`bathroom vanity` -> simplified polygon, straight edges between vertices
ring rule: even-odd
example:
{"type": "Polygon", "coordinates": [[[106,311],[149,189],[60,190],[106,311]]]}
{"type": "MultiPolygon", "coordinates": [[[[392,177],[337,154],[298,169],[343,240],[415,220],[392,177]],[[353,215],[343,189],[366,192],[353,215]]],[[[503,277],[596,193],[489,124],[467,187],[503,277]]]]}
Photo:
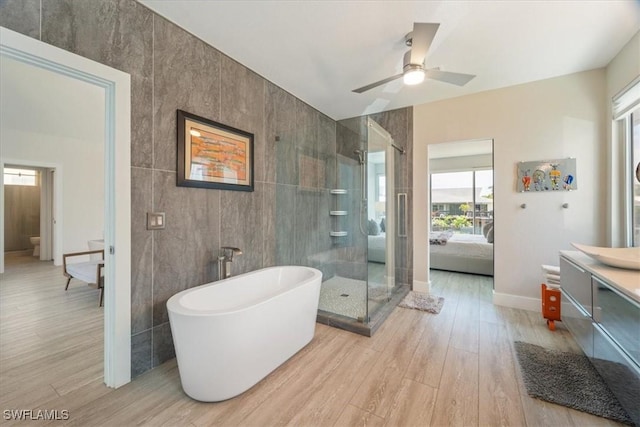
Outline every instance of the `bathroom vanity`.
{"type": "Polygon", "coordinates": [[[574,337],[636,424],[640,426],[640,406],[637,399],[640,394],[640,271],[628,270],[607,266],[580,252],[568,251],[560,251],[561,288],[563,296],[562,311],[562,320],[574,337]]]}

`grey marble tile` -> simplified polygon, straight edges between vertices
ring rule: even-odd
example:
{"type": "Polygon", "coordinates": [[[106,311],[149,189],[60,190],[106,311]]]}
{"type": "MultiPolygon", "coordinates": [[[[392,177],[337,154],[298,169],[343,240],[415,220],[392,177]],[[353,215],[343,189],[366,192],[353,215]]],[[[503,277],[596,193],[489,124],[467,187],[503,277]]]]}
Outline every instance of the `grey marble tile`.
{"type": "Polygon", "coordinates": [[[152,173],[151,169],[131,168],[131,198],[133,202],[131,206],[131,276],[131,322],[132,335],[152,327],[152,276],[153,232],[146,229],[146,213],[152,211],[152,173]]]}
{"type": "Polygon", "coordinates": [[[298,155],[295,143],[295,138],[292,131],[291,133],[283,133],[275,143],[276,155],[276,180],[278,184],[295,185],[299,185],[299,172],[298,155]]]}
{"type": "Polygon", "coordinates": [[[173,24],[158,16],[154,20],[154,145],[154,169],[176,170],[176,112],[179,109],[220,123],[221,95],[221,54],[215,49],[173,24]]]}
{"type": "Polygon", "coordinates": [[[263,184],[262,217],[263,246],[262,261],[262,267],[268,267],[277,265],[277,191],[277,184],[263,184]]]}
{"type": "Polygon", "coordinates": [[[403,166],[406,170],[406,184],[408,188],[413,188],[413,163],[414,153],[413,130],[413,107],[408,107],[407,120],[407,133],[406,148],[407,152],[403,159],[404,163],[403,166]]]}
{"type": "Polygon", "coordinates": [[[152,84],[153,60],[152,56],[153,36],[153,13],[133,0],[124,0],[85,1],[81,0],[47,0],[42,3],[42,41],[131,74],[132,126],[132,148],[131,157],[133,166],[150,167],[152,158],[152,84]]]}
{"type": "Polygon", "coordinates": [[[175,357],[175,350],[170,327],[168,322],[154,327],[152,331],[153,337],[153,350],[152,367],[155,367],[175,357]]]}
{"type": "Polygon", "coordinates": [[[295,160],[296,103],[295,97],[267,80],[265,84],[265,135],[266,140],[265,149],[265,181],[297,185],[297,164],[295,160]]]}
{"type": "Polygon", "coordinates": [[[254,134],[254,177],[256,181],[265,181],[265,159],[266,143],[264,125],[265,81],[262,77],[225,55],[221,55],[221,99],[220,121],[224,124],[254,134]]]}
{"type": "Polygon", "coordinates": [[[319,209],[319,199],[320,193],[315,190],[298,189],[296,193],[295,214],[295,228],[294,232],[295,250],[295,260],[297,265],[313,266],[313,255],[318,254],[319,242],[319,234],[321,231],[319,227],[318,217],[319,209]]]}
{"type": "Polygon", "coordinates": [[[337,180],[337,175],[336,137],[336,123],[331,119],[321,114],[319,117],[318,142],[318,154],[319,160],[324,164],[318,170],[318,183],[320,188],[335,188],[337,180]]]}
{"type": "Polygon", "coordinates": [[[275,219],[276,223],[275,237],[276,239],[276,265],[296,265],[295,248],[295,230],[296,196],[297,190],[295,186],[278,184],[276,187],[276,201],[275,205],[276,215],[275,219]]]}
{"type": "Polygon", "coordinates": [[[317,190],[319,187],[319,176],[325,173],[325,164],[323,160],[319,158],[318,154],[312,147],[296,147],[296,154],[298,173],[298,186],[307,190],[317,190]]]}
{"type": "Polygon", "coordinates": [[[263,257],[263,240],[264,218],[262,206],[265,189],[265,183],[256,183],[255,192],[231,191],[221,191],[220,234],[220,240],[221,246],[228,246],[240,248],[244,252],[241,256],[234,258],[232,265],[232,274],[235,275],[255,270],[262,267],[263,257]]]}
{"type": "Polygon", "coordinates": [[[296,144],[299,147],[311,148],[315,152],[317,151],[318,143],[318,133],[320,113],[304,102],[296,98],[295,102],[296,144]]]}
{"type": "Polygon", "coordinates": [[[150,329],[131,335],[131,375],[132,379],[152,368],[152,330],[150,329]]]}
{"type": "Polygon", "coordinates": [[[409,138],[410,134],[410,125],[412,126],[410,119],[412,112],[412,108],[403,108],[379,113],[369,116],[390,133],[396,145],[404,148],[407,152],[403,155],[398,152],[395,153],[395,162],[394,166],[396,178],[396,186],[406,188],[413,184],[408,181],[409,175],[409,168],[412,164],[412,142],[409,138]]]}
{"type": "Polygon", "coordinates": [[[0,25],[6,28],[36,39],[40,39],[40,0],[2,0],[0,3],[0,25]]]}
{"type": "Polygon", "coordinates": [[[317,196],[318,202],[317,220],[318,226],[317,246],[316,250],[319,252],[325,252],[330,250],[332,246],[332,238],[329,233],[332,229],[332,225],[333,218],[328,214],[332,209],[332,198],[335,198],[335,195],[332,195],[326,190],[318,192],[317,196]]]}
{"type": "Polygon", "coordinates": [[[165,230],[154,230],[153,295],[153,326],[167,322],[166,300],[179,291],[213,281],[216,277],[216,261],[221,241],[219,233],[220,221],[220,190],[176,187],[176,173],[164,171],[154,171],[154,211],[165,212],[165,230]]]}
{"type": "Polygon", "coordinates": [[[368,266],[366,262],[349,261],[337,260],[335,266],[335,271],[337,276],[358,280],[366,280],[367,276],[367,270],[368,266]]]}
{"type": "Polygon", "coordinates": [[[354,152],[355,150],[362,149],[366,146],[366,117],[355,117],[357,118],[347,119],[336,122],[336,152],[338,156],[342,156],[346,158],[351,159],[356,162],[358,161],[358,157],[354,152]]]}

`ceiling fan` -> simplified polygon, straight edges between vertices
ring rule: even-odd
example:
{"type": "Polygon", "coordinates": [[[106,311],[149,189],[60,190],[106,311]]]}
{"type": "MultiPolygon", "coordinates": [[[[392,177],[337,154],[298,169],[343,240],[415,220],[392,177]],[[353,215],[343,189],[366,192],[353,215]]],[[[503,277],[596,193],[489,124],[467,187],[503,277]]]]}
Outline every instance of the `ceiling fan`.
{"type": "Polygon", "coordinates": [[[427,53],[439,27],[439,24],[433,23],[414,23],[413,31],[405,36],[405,43],[412,48],[404,54],[403,63],[403,72],[371,84],[352,90],[356,93],[362,93],[376,87],[387,83],[402,77],[405,85],[415,85],[421,83],[426,78],[440,81],[460,86],[463,86],[476,76],[473,75],[442,71],[438,68],[426,69],[424,64],[427,53]]]}

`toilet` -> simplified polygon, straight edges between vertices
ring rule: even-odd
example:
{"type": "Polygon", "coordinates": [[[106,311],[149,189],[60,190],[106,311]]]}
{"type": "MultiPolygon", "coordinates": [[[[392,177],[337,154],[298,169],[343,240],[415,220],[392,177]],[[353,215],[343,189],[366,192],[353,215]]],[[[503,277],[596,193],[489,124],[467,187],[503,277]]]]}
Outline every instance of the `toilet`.
{"type": "Polygon", "coordinates": [[[31,237],[30,238],[30,243],[34,246],[33,255],[35,258],[36,256],[39,257],[40,255],[40,237],[38,236],[33,236],[31,237]]]}

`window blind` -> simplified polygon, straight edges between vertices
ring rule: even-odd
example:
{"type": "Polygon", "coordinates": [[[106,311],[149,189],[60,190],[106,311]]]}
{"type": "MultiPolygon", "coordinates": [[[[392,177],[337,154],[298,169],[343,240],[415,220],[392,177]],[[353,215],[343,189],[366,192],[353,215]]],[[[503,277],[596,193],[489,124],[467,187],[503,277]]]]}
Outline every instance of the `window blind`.
{"type": "Polygon", "coordinates": [[[613,118],[615,120],[619,119],[633,111],[636,107],[640,106],[640,75],[634,81],[613,98],[613,104],[612,108],[613,118]]]}

